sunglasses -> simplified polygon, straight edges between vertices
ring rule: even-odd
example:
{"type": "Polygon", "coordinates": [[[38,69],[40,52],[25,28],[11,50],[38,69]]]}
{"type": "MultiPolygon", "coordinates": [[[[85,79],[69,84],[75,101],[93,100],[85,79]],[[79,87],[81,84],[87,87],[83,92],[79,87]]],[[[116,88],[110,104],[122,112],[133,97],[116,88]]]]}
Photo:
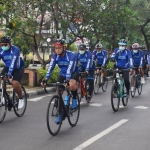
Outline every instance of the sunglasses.
{"type": "Polygon", "coordinates": [[[4,44],[0,44],[1,48],[3,46],[8,46],[8,43],[2,43],[4,44]]]}

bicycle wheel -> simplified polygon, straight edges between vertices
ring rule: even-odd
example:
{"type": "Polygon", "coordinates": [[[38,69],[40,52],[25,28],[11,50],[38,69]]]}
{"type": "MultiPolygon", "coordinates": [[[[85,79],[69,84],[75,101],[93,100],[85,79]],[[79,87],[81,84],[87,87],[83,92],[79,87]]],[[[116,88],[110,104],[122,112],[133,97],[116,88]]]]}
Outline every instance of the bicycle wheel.
{"type": "Polygon", "coordinates": [[[62,123],[62,118],[61,121],[59,124],[55,123],[57,117],[59,113],[59,103],[60,105],[58,95],[54,95],[50,100],[48,105],[46,119],[47,123],[47,127],[50,134],[54,136],[57,135],[61,127],[62,123]]]}
{"type": "Polygon", "coordinates": [[[114,83],[111,90],[111,105],[114,112],[117,112],[119,110],[120,100],[119,89],[119,85],[116,83],[114,83]]]}
{"type": "MultiPolygon", "coordinates": [[[[134,91],[131,91],[131,96],[132,98],[135,97],[136,89],[136,83],[137,85],[136,80],[135,78],[134,81],[135,79],[134,83],[133,88],[134,86],[134,91]]],[[[132,77],[131,81],[132,81],[134,77],[132,77]]]]}
{"type": "Polygon", "coordinates": [[[107,89],[108,83],[108,79],[106,78],[107,79],[103,79],[102,85],[102,89],[104,93],[107,89]]]}
{"type": "Polygon", "coordinates": [[[96,74],[94,80],[94,93],[97,94],[99,90],[100,86],[100,74],[96,74]]]}
{"type": "Polygon", "coordinates": [[[125,106],[127,106],[128,102],[128,97],[127,99],[126,92],[127,92],[124,84],[123,86],[123,93],[122,104],[125,106]]]}
{"type": "Polygon", "coordinates": [[[81,91],[80,81],[78,81],[77,86],[77,91],[79,98],[80,103],[82,98],[83,98],[82,89],[81,91]]]}
{"type": "Polygon", "coordinates": [[[5,97],[4,96],[2,100],[0,97],[0,123],[4,120],[7,112],[7,102],[5,97]]]}
{"type": "Polygon", "coordinates": [[[137,77],[137,84],[138,94],[141,95],[142,91],[142,87],[143,85],[141,83],[141,78],[139,77],[137,77]]]}
{"type": "Polygon", "coordinates": [[[23,86],[21,87],[22,91],[22,96],[24,103],[23,107],[22,108],[18,108],[19,100],[17,93],[13,90],[13,108],[16,115],[16,116],[21,117],[23,116],[26,110],[27,104],[27,97],[26,92],[24,87],[23,86]]]}
{"type": "Polygon", "coordinates": [[[69,124],[73,127],[77,124],[79,118],[80,112],[80,105],[79,98],[77,95],[77,107],[73,109],[72,108],[72,97],[71,99],[69,105],[70,103],[69,108],[69,113],[68,120],[69,124]]]}

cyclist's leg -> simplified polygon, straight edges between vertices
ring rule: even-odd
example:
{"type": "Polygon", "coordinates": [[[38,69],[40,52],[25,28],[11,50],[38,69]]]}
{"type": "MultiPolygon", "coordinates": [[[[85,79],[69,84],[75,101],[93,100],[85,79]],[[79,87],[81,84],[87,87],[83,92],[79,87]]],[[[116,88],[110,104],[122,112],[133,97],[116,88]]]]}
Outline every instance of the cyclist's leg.
{"type": "Polygon", "coordinates": [[[125,84],[125,85],[127,92],[127,97],[129,97],[130,84],[129,77],[129,72],[127,71],[123,71],[123,76],[125,84]]]}
{"type": "Polygon", "coordinates": [[[146,67],[147,73],[146,71],[146,76],[149,77],[149,68],[148,63],[146,63],[146,67]]]}
{"type": "Polygon", "coordinates": [[[141,77],[141,83],[144,84],[145,82],[144,76],[144,72],[143,69],[139,69],[139,73],[141,77]]]}
{"type": "Polygon", "coordinates": [[[13,77],[12,86],[15,91],[18,95],[19,98],[22,98],[22,90],[20,84],[20,82],[22,78],[24,73],[24,69],[22,68],[23,69],[18,69],[13,71],[12,75],[13,77]]]}
{"type": "MultiPolygon", "coordinates": [[[[1,72],[0,74],[2,75],[6,75],[4,74],[8,73],[8,71],[9,69],[5,67],[4,67],[1,72]]],[[[4,82],[4,87],[6,90],[6,82],[4,82]]],[[[0,80],[0,85],[1,83],[1,78],[0,80]]],[[[3,80],[6,81],[6,79],[3,80]]]]}
{"type": "Polygon", "coordinates": [[[90,100],[91,98],[93,93],[94,85],[94,70],[90,70],[88,75],[87,78],[88,83],[90,86],[89,87],[89,91],[88,96],[90,100]]]}
{"type": "Polygon", "coordinates": [[[135,77],[134,79],[135,73],[135,69],[133,69],[131,73],[131,91],[134,91],[135,86],[134,88],[135,82],[135,77]]]}
{"type": "MultiPolygon", "coordinates": [[[[61,117],[62,111],[62,103],[63,99],[61,99],[60,103],[58,104],[60,104],[59,107],[58,115],[55,121],[55,123],[59,124],[61,121],[61,119],[64,119],[62,115],[61,117]]],[[[62,83],[64,83],[64,80],[66,80],[66,77],[64,76],[59,75],[58,80],[57,82],[62,83]]],[[[60,85],[57,90],[58,90],[58,94],[60,91],[62,95],[63,94],[63,90],[66,88],[62,85],[60,85]]],[[[63,97],[59,97],[61,98],[63,97]]],[[[57,103],[57,102],[56,101],[56,103],[57,103]]]]}
{"type": "Polygon", "coordinates": [[[24,102],[22,94],[22,88],[21,90],[20,82],[23,76],[24,72],[24,68],[19,69],[15,70],[14,70],[12,74],[13,78],[12,82],[12,86],[16,93],[17,93],[19,100],[18,108],[22,108],[24,106],[24,102]]]}
{"type": "Polygon", "coordinates": [[[73,97],[72,104],[72,108],[76,108],[77,106],[77,82],[79,79],[79,73],[75,73],[77,74],[72,75],[71,80],[70,78],[69,86],[73,97]]]}

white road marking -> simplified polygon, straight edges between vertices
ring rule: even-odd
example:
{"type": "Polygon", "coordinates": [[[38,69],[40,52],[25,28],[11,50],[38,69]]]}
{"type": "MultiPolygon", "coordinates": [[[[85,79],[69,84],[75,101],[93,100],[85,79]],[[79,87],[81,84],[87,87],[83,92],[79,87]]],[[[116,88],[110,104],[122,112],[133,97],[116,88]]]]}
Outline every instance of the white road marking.
{"type": "Polygon", "coordinates": [[[81,150],[93,143],[97,140],[101,138],[113,130],[117,128],[128,121],[128,119],[123,119],[121,120],[115,124],[105,130],[91,138],[83,143],[77,147],[72,150],[81,150]]]}
{"type": "Polygon", "coordinates": [[[137,107],[133,107],[135,108],[142,109],[146,109],[150,107],[142,106],[135,106],[137,107]]]}
{"type": "Polygon", "coordinates": [[[27,100],[30,101],[35,102],[41,100],[43,100],[41,99],[48,96],[52,96],[54,94],[50,94],[48,95],[42,96],[34,98],[31,98],[27,100]]]}
{"type": "Polygon", "coordinates": [[[124,108],[124,106],[122,105],[120,105],[119,108],[124,108]]]}
{"type": "Polygon", "coordinates": [[[102,106],[102,104],[94,103],[92,103],[88,105],[92,106],[102,106]]]}

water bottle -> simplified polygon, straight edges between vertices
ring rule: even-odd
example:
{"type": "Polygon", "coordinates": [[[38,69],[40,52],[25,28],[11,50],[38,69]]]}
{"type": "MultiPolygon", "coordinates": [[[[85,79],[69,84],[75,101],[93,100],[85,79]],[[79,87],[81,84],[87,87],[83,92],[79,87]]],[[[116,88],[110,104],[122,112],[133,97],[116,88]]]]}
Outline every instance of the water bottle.
{"type": "Polygon", "coordinates": [[[64,98],[64,102],[65,106],[68,106],[69,96],[67,94],[64,98]]]}

